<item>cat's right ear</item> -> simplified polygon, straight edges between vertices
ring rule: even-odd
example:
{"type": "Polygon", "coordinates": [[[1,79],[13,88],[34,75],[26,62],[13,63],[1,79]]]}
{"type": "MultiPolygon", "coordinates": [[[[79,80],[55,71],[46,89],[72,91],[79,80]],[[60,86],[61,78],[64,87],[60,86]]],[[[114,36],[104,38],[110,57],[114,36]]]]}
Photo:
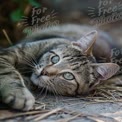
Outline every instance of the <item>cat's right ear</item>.
{"type": "Polygon", "coordinates": [[[97,63],[93,64],[89,64],[93,67],[94,67],[94,70],[98,73],[100,77],[98,78],[101,80],[106,80],[110,78],[117,73],[117,70],[118,72],[120,68],[119,65],[118,65],[114,63],[97,63]]]}
{"type": "Polygon", "coordinates": [[[75,45],[79,47],[80,47],[80,48],[83,54],[84,53],[88,55],[91,55],[92,53],[92,48],[96,40],[97,36],[97,31],[95,30],[93,31],[92,31],[81,38],[77,41],[72,43],[74,44],[72,45],[75,45]]]}

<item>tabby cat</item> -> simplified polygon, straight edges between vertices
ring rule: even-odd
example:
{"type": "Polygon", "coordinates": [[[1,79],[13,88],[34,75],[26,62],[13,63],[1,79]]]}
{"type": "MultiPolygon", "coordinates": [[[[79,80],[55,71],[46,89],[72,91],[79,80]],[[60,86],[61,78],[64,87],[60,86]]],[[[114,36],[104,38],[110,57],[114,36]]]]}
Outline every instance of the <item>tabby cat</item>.
{"type": "Polygon", "coordinates": [[[26,80],[27,78],[31,84],[37,86],[40,88],[44,88],[51,92],[56,92],[57,94],[70,96],[81,95],[87,93],[91,90],[102,81],[104,81],[110,78],[118,72],[120,66],[114,63],[110,62],[110,51],[112,46],[110,39],[105,33],[98,30],[98,32],[91,27],[76,25],[63,25],[61,26],[53,27],[48,29],[42,30],[38,30],[37,32],[33,33],[31,37],[26,38],[23,42],[14,46],[4,49],[0,50],[0,97],[2,101],[7,104],[12,108],[26,111],[32,109],[35,102],[35,99],[27,85],[26,80]],[[104,57],[107,63],[100,63],[100,57],[104,57]],[[104,46],[99,46],[102,44],[104,46]],[[22,72],[25,71],[25,73],[22,72]]]}

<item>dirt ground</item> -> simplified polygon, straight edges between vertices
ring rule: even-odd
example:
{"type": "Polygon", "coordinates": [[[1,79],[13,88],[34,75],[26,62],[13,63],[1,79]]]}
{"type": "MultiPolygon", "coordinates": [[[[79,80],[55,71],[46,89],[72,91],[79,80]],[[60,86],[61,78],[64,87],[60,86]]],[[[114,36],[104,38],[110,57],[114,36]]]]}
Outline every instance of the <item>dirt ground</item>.
{"type": "MultiPolygon", "coordinates": [[[[29,116],[24,115],[28,112],[21,113],[23,112],[18,112],[10,110],[7,110],[3,107],[2,106],[3,110],[0,110],[0,122],[22,122],[20,121],[27,122],[35,122],[39,121],[44,122],[69,122],[67,121],[76,122],[122,122],[122,103],[120,102],[114,102],[110,101],[110,102],[105,101],[100,102],[100,101],[93,102],[88,100],[89,101],[87,101],[82,98],[64,97],[60,97],[48,96],[42,99],[41,97],[41,99],[42,103],[45,103],[46,107],[45,109],[43,105],[42,106],[42,110],[35,110],[36,112],[41,111],[37,114],[29,114],[29,116]],[[19,114],[22,113],[23,115],[19,114]],[[13,116],[17,115],[16,116],[16,117],[13,116]],[[18,114],[18,118],[17,116],[18,114]],[[49,111],[46,111],[47,110],[49,111]]],[[[32,113],[34,113],[33,111],[32,113]]]]}

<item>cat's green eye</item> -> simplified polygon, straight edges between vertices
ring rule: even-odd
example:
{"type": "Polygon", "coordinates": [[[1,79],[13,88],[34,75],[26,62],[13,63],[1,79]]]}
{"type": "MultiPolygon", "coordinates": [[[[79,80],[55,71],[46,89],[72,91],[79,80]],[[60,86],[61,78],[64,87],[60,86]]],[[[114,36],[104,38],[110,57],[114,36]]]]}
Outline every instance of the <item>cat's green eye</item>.
{"type": "Polygon", "coordinates": [[[63,77],[67,80],[73,80],[75,78],[73,74],[69,72],[65,72],[64,74],[63,72],[63,77]]]}
{"type": "Polygon", "coordinates": [[[59,62],[60,58],[58,55],[56,55],[52,57],[51,60],[52,63],[55,64],[59,62]]]}

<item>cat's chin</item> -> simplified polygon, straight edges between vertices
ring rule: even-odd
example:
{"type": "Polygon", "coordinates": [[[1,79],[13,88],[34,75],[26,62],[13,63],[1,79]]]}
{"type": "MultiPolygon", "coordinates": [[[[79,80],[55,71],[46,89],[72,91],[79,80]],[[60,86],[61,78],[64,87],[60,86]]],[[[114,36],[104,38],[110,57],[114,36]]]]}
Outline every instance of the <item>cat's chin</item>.
{"type": "Polygon", "coordinates": [[[33,84],[38,85],[39,83],[40,82],[36,79],[38,78],[36,74],[33,73],[31,77],[32,78],[30,78],[33,83],[33,84]]]}
{"type": "Polygon", "coordinates": [[[39,78],[42,79],[45,81],[49,81],[51,79],[47,76],[43,75],[39,78]]]}
{"type": "Polygon", "coordinates": [[[36,85],[42,87],[46,86],[45,82],[46,84],[46,80],[48,82],[50,78],[47,76],[44,75],[40,76],[42,75],[38,76],[37,75],[33,73],[31,77],[31,81],[36,85]]]}

